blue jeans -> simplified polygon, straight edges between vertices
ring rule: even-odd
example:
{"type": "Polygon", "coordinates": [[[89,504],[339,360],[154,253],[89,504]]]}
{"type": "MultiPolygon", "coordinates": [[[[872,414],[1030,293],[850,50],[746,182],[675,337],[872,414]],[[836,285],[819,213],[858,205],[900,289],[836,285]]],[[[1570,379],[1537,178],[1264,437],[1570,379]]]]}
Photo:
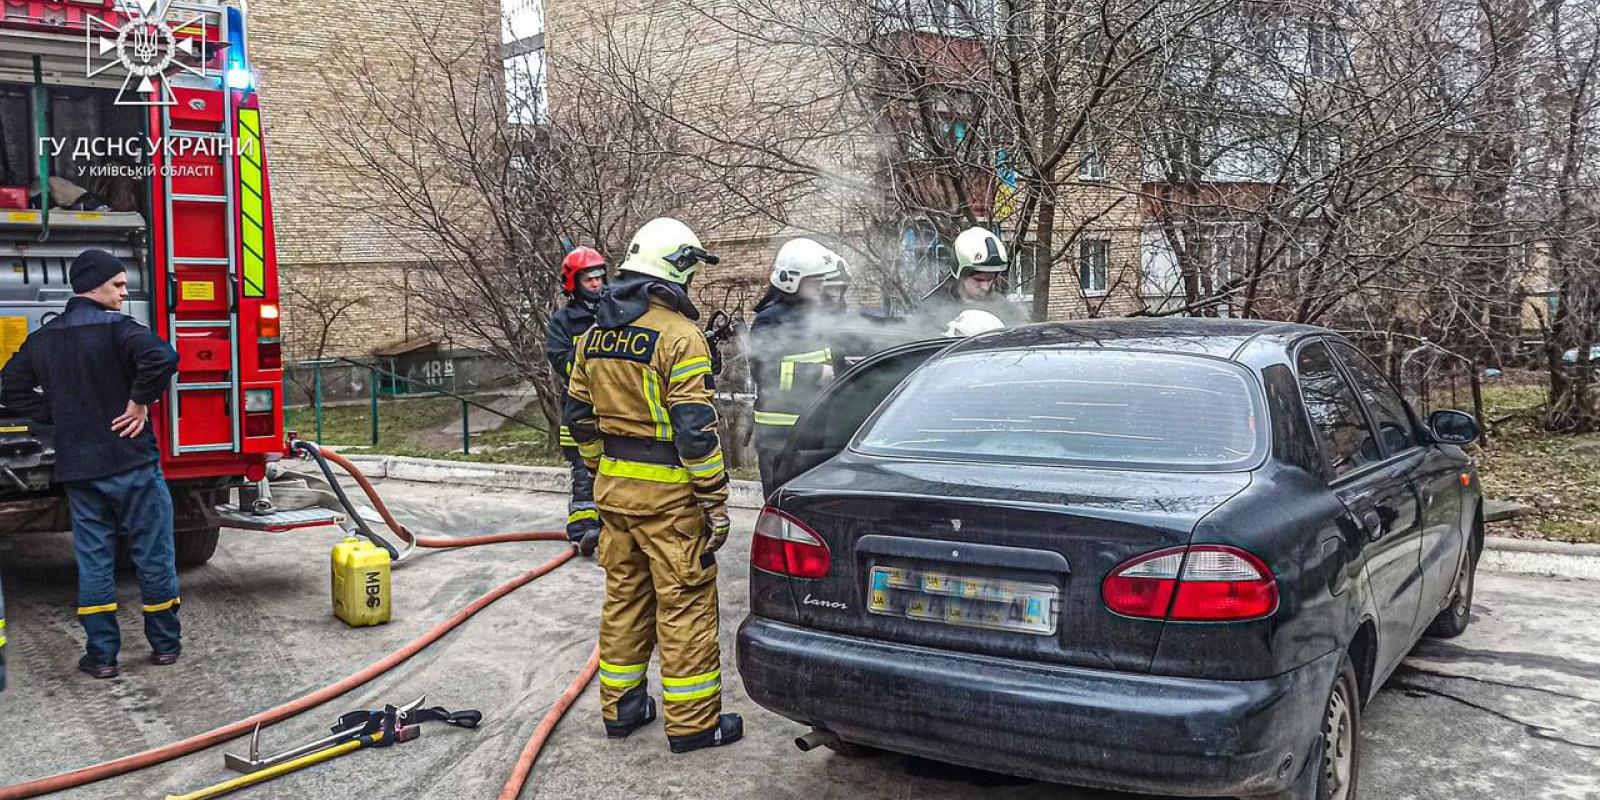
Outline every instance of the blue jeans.
{"type": "Polygon", "coordinates": [[[78,615],[87,635],[87,659],[97,664],[116,664],[121,641],[116,615],[115,585],[116,541],[118,534],[127,540],[142,596],[145,635],[155,653],[171,653],[180,651],[179,595],[175,561],[172,500],[158,463],[103,478],[66,484],[72,520],[79,576],[78,615]]]}

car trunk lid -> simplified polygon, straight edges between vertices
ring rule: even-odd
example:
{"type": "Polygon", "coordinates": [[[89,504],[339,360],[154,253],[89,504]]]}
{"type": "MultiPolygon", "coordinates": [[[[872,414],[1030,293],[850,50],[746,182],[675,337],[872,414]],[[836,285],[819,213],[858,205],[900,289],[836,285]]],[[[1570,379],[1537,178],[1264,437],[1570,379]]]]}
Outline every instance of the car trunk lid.
{"type": "Polygon", "coordinates": [[[803,624],[816,628],[914,645],[1056,663],[1126,670],[1146,670],[1159,640],[1162,622],[1121,617],[1106,609],[1100,597],[1101,580],[1118,564],[1149,551],[1187,544],[1196,521],[1250,483],[1248,473],[1165,473],[1065,467],[909,461],[847,453],[782,490],[777,506],[822,538],[832,555],[832,566],[824,579],[790,579],[803,624]]]}

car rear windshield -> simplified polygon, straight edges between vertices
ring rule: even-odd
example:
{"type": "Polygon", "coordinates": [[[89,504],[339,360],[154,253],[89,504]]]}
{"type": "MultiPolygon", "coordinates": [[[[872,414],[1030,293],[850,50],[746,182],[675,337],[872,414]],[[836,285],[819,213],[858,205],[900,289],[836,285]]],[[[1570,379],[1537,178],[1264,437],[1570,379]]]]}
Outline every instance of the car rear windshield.
{"type": "Polygon", "coordinates": [[[1126,351],[1029,349],[960,354],[932,362],[913,374],[857,436],[856,449],[867,453],[961,459],[1188,470],[1221,470],[1253,467],[1266,446],[1259,393],[1249,373],[1237,364],[1201,357],[1126,351]]]}

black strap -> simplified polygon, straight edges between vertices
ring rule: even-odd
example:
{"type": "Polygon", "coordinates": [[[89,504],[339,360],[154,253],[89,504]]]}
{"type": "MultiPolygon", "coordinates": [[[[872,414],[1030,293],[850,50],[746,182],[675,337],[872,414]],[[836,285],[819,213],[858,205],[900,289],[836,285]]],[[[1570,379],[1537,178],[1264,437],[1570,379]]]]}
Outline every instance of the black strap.
{"type": "Polygon", "coordinates": [[[604,435],[603,440],[603,452],[608,457],[620,460],[671,466],[681,466],[676,447],[672,442],[635,437],[604,435]]]}
{"type": "Polygon", "coordinates": [[[416,709],[409,716],[409,721],[413,724],[430,721],[439,721],[453,726],[470,729],[478,726],[482,718],[482,712],[475,710],[466,710],[451,712],[442,707],[416,709]]]}

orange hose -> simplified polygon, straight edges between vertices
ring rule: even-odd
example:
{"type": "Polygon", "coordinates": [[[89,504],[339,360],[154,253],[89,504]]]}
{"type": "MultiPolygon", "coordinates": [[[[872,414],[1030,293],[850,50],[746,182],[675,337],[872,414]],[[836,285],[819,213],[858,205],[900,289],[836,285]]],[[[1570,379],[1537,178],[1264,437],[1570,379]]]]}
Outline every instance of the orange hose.
{"type": "MultiPolygon", "coordinates": [[[[158,764],[214,746],[250,732],[258,724],[272,724],[313,708],[363,685],[410,658],[489,605],[513,591],[552,571],[574,557],[575,550],[565,548],[560,554],[533,569],[498,586],[395,652],[336,683],[305,696],[241,720],[167,745],[87,767],[28,782],[0,788],[0,800],[18,800],[77,787],[158,764]]],[[[530,539],[565,540],[563,532],[539,532],[514,535],[530,539]]]]}
{"type": "Polygon", "coordinates": [[[498,534],[470,537],[418,537],[395,519],[368,478],[349,460],[331,449],[323,448],[319,451],[328,460],[340,466],[357,482],[387,526],[405,541],[415,543],[417,547],[436,548],[456,548],[508,542],[550,540],[555,539],[566,540],[566,535],[552,536],[547,532],[525,532],[498,534]]]}
{"type": "Polygon", "coordinates": [[[497,800],[517,800],[528,780],[531,770],[543,747],[557,725],[597,673],[599,664],[599,649],[596,645],[583,671],[569,685],[539,724],[519,757],[512,773],[497,800]]]}

